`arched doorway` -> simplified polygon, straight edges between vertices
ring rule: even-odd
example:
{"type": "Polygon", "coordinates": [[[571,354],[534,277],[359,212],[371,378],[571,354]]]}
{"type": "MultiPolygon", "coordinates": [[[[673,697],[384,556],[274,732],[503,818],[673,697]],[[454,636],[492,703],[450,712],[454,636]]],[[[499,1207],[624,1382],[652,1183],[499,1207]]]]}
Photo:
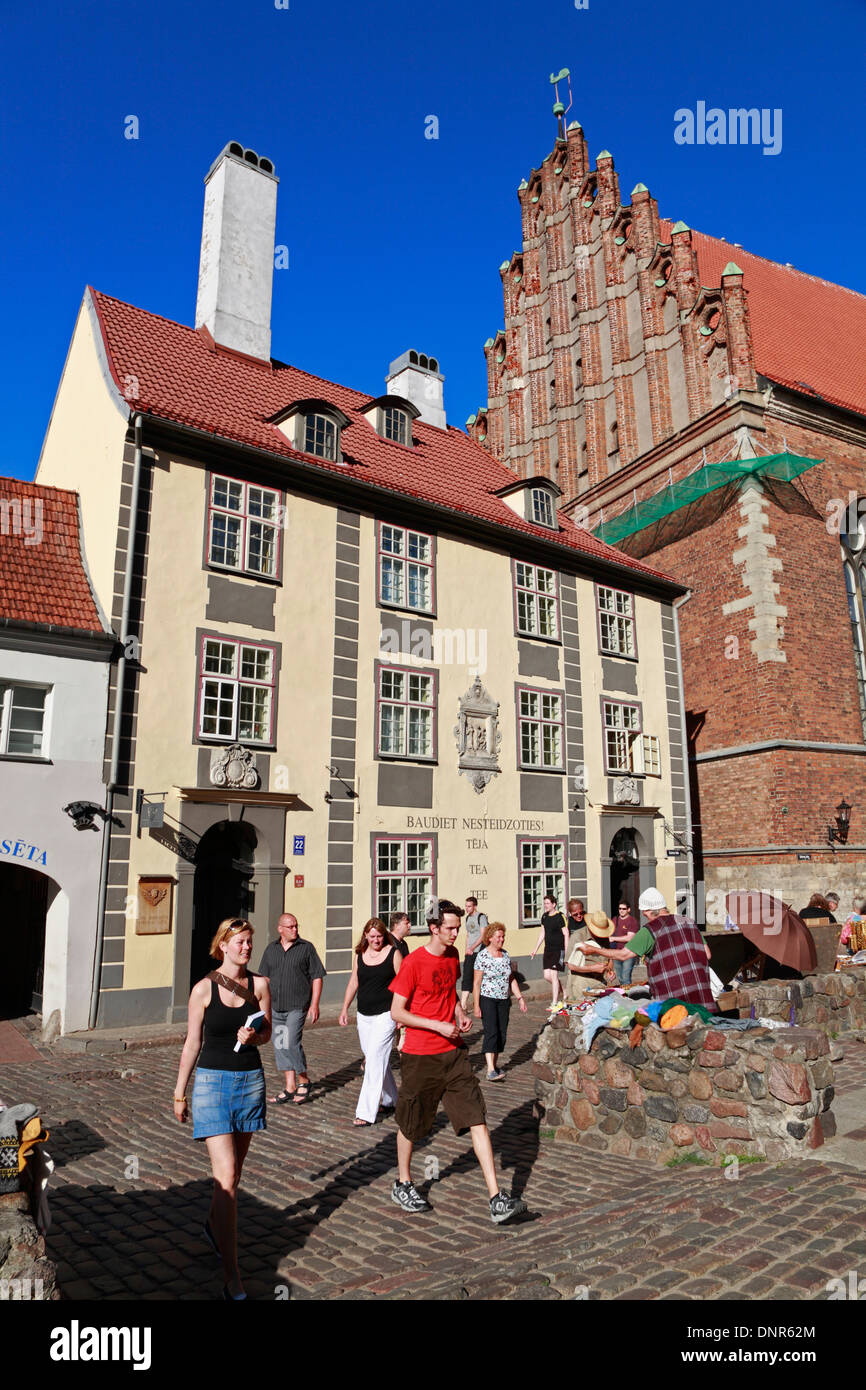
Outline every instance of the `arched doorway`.
{"type": "Polygon", "coordinates": [[[197,849],[194,880],[193,925],[190,958],[190,986],[199,980],[215,967],[209,955],[209,946],[219,924],[225,917],[236,916],[249,917],[254,910],[254,894],[251,884],[257,840],[255,830],[248,823],[223,821],[213,826],[202,836],[197,849]]]}
{"type": "Polygon", "coordinates": [[[3,863],[0,867],[0,895],[6,920],[11,929],[7,931],[7,953],[0,979],[0,1018],[18,1018],[32,1011],[41,1012],[43,984],[47,911],[59,891],[58,885],[44,874],[23,866],[3,863]]]}
{"type": "Polygon", "coordinates": [[[631,828],[622,828],[613,836],[610,847],[610,907],[611,915],[615,920],[619,902],[627,902],[633,916],[639,921],[640,917],[637,906],[640,893],[640,858],[636,831],[631,828]]]}

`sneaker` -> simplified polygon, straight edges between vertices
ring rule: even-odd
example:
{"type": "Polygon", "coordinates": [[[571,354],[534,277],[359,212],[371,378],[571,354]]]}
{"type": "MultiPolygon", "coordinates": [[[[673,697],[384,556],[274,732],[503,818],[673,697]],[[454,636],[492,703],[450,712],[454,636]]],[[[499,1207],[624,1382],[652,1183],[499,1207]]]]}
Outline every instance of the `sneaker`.
{"type": "Polygon", "coordinates": [[[504,1069],[498,1067],[495,1071],[490,1079],[497,1081],[503,1081],[506,1076],[504,1069]]]}
{"type": "Polygon", "coordinates": [[[513,1217],[527,1210],[527,1205],[525,1201],[519,1198],[511,1197],[500,1191],[496,1196],[490,1199],[490,1212],[493,1222],[499,1224],[507,1221],[513,1217]]]}
{"type": "MultiPolygon", "coordinates": [[[[394,1181],[391,1194],[392,1200],[407,1213],[416,1213],[431,1210],[431,1206],[417,1191],[411,1181],[407,1182],[394,1181]]],[[[501,1220],[506,1218],[494,1218],[501,1220]]]]}

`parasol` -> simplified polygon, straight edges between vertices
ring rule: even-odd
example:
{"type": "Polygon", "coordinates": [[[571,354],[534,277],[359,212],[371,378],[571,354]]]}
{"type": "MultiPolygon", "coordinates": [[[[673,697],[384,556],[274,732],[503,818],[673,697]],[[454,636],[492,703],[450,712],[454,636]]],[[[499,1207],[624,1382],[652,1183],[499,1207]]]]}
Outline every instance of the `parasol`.
{"type": "Polygon", "coordinates": [[[764,956],[802,974],[813,973],[817,966],[817,954],[814,941],[804,922],[790,906],[768,894],[755,891],[736,891],[728,894],[726,900],[727,913],[746,939],[764,956]]]}

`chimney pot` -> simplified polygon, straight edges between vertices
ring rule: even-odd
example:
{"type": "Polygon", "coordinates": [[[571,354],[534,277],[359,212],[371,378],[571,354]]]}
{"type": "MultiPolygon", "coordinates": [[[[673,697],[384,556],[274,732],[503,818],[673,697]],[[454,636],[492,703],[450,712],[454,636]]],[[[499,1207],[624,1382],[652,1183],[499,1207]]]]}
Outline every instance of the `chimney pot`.
{"type": "Polygon", "coordinates": [[[409,349],[391,364],[385,381],[388,394],[403,396],[418,408],[422,420],[441,429],[446,429],[446,417],[444,407],[444,379],[440,373],[438,359],[409,349]]]}

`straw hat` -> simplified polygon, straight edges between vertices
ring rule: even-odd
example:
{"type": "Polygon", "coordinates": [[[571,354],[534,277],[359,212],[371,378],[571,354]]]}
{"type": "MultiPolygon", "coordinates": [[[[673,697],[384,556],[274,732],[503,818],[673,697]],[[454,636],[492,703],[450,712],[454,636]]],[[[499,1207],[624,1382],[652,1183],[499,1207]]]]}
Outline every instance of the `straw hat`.
{"type": "Polygon", "coordinates": [[[586,923],[593,935],[599,937],[606,938],[612,936],[615,930],[615,925],[608,917],[606,913],[602,911],[595,911],[587,916],[586,923]]]}

